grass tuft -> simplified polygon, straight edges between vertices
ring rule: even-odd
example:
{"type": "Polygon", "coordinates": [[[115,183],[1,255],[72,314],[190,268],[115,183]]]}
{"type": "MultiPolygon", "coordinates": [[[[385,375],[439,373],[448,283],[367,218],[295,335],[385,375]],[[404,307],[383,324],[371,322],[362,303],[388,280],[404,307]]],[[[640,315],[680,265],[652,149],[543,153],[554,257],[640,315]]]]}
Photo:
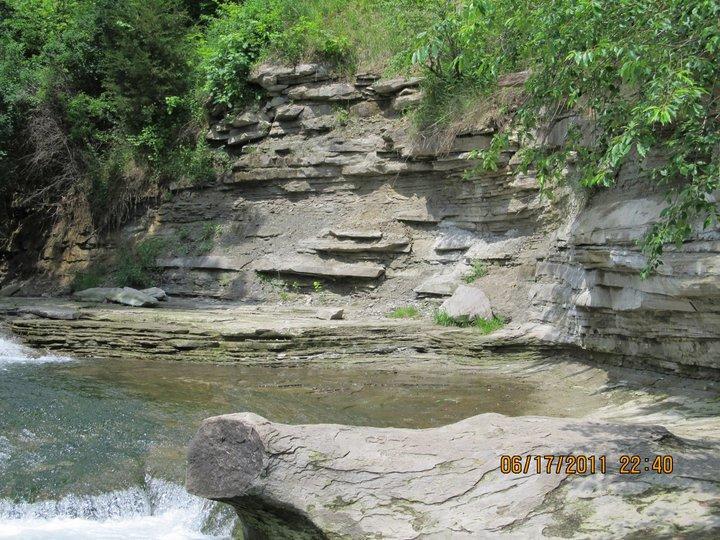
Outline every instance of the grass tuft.
{"type": "Polygon", "coordinates": [[[469,284],[475,282],[479,278],[486,276],[488,273],[488,269],[487,265],[483,262],[479,260],[474,260],[472,263],[472,271],[462,279],[469,284]]]}
{"type": "Polygon", "coordinates": [[[398,307],[386,315],[389,318],[400,319],[417,318],[420,316],[419,311],[416,307],[412,306],[406,306],[402,307],[398,307]]]}
{"type": "Polygon", "coordinates": [[[474,327],[483,334],[489,334],[505,326],[507,321],[502,317],[498,316],[494,316],[490,319],[479,318],[471,319],[467,316],[453,317],[443,310],[439,310],[435,312],[434,317],[436,324],[443,326],[470,327],[474,327]]]}

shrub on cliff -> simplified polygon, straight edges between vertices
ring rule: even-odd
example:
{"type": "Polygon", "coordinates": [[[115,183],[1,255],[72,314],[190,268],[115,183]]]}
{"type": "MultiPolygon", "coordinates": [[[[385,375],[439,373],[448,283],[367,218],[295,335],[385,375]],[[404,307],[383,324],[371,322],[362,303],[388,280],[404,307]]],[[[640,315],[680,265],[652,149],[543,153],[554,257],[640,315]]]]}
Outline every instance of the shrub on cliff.
{"type": "Polygon", "coordinates": [[[443,0],[358,0],[351,2],[343,0],[247,0],[241,3],[229,2],[221,4],[216,13],[206,19],[207,27],[199,46],[201,58],[199,69],[204,80],[203,90],[213,103],[232,107],[244,104],[255,97],[253,87],[246,82],[253,64],[265,59],[274,59],[282,62],[323,61],[334,65],[336,70],[352,72],[357,69],[365,69],[398,71],[411,67],[411,55],[419,32],[437,16],[434,6],[443,0]]]}
{"type": "Polygon", "coordinates": [[[454,97],[474,88],[477,94],[492,93],[501,74],[530,69],[523,100],[489,150],[476,154],[488,168],[509,141],[508,134],[516,130],[526,142],[538,142],[524,152],[524,166],[534,168],[544,188],[561,179],[569,161],[574,162],[580,183],[588,187],[608,187],[614,185],[620,168],[632,160],[646,161],[648,180],[667,188],[667,207],[642,244],[647,257],[646,273],[658,266],[666,243],[682,243],[699,223],[700,228],[717,224],[718,210],[714,192],[720,188],[720,93],[717,86],[720,79],[720,2],[709,0],[467,0],[460,2],[448,0],[443,17],[426,33],[414,59],[427,70],[430,100],[425,103],[425,120],[448,114],[447,108],[457,106],[454,97]],[[535,139],[536,128],[546,127],[571,110],[591,119],[595,127],[590,137],[573,128],[558,148],[535,139]]]}
{"type": "MultiPolygon", "coordinates": [[[[44,0],[0,0],[0,156],[0,219],[7,235],[14,219],[33,212],[51,221],[63,213],[72,214],[74,209],[65,207],[80,199],[89,202],[95,228],[115,226],[128,216],[136,203],[158,196],[160,185],[181,169],[195,171],[209,160],[202,160],[195,144],[200,107],[195,97],[194,68],[195,46],[187,37],[192,24],[182,3],[175,0],[75,0],[60,2],[44,0]]],[[[193,8],[202,11],[203,4],[193,8]]]]}

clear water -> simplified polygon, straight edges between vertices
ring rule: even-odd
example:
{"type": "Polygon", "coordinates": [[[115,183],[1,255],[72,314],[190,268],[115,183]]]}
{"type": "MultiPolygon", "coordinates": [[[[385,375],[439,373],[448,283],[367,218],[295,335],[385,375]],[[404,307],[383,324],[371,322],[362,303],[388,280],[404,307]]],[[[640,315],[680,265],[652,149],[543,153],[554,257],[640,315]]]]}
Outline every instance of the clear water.
{"type": "Polygon", "coordinates": [[[554,412],[546,393],[503,373],[470,374],[454,372],[376,371],[351,367],[344,369],[245,367],[158,361],[79,360],[36,353],[0,337],[0,538],[144,538],[227,538],[239,533],[234,513],[226,507],[193,497],[184,492],[185,448],[203,418],[212,415],[249,410],[276,421],[297,423],[322,422],[383,426],[422,427],[441,425],[487,411],[516,415],[554,412]]]}

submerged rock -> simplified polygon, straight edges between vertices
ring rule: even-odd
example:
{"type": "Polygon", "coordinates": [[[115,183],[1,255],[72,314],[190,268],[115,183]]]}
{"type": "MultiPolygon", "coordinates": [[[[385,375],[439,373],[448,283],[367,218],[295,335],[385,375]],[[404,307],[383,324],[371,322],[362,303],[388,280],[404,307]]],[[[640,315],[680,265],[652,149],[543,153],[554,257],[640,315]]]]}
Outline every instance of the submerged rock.
{"type": "Polygon", "coordinates": [[[187,488],[190,493],[232,504],[250,531],[259,537],[348,538],[531,538],[558,537],[563,530],[593,531],[594,537],[619,538],[641,530],[648,537],[683,535],[703,536],[720,527],[720,521],[713,509],[720,501],[720,489],[714,475],[720,467],[718,448],[695,448],[659,426],[541,417],[511,417],[486,413],[444,427],[420,430],[329,425],[289,425],[274,423],[252,413],[215,416],[204,421],[188,450],[187,488]],[[621,454],[642,456],[639,474],[618,474],[621,454]],[[674,469],[670,475],[649,470],[656,455],[672,456],[674,469]],[[568,466],[555,457],[548,471],[545,456],[586,456],[581,465],[568,466]],[[585,474],[574,474],[580,466],[585,474]]]}

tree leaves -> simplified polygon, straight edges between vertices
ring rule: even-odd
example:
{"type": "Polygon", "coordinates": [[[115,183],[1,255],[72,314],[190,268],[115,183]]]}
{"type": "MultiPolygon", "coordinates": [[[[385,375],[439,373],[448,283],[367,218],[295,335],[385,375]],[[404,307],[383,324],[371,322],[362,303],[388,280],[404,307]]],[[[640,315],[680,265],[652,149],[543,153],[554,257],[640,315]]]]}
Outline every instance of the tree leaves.
{"type": "MultiPolygon", "coordinates": [[[[594,122],[593,142],[589,147],[583,137],[567,137],[562,148],[532,153],[534,159],[526,165],[534,168],[544,190],[547,183],[567,177],[568,161],[562,157],[571,156],[579,179],[585,186],[612,186],[621,168],[630,160],[639,161],[643,178],[662,184],[668,191],[668,207],[643,241],[642,248],[647,257],[647,273],[658,267],[666,243],[683,242],[699,229],[717,224],[717,205],[712,192],[718,188],[718,162],[720,158],[720,60],[720,1],[714,0],[498,0],[479,3],[466,0],[450,16],[454,31],[448,40],[446,26],[432,28],[425,42],[433,48],[417,58],[421,64],[432,51],[439,58],[444,78],[452,71],[443,67],[460,64],[462,81],[492,90],[498,74],[530,68],[532,74],[525,87],[527,96],[507,128],[530,140],[537,126],[553,125],[558,114],[573,112],[594,122]]],[[[480,165],[492,168],[487,158],[480,165]]],[[[437,75],[437,61],[430,74],[437,75]]],[[[491,157],[488,151],[475,157],[491,157]]]]}

